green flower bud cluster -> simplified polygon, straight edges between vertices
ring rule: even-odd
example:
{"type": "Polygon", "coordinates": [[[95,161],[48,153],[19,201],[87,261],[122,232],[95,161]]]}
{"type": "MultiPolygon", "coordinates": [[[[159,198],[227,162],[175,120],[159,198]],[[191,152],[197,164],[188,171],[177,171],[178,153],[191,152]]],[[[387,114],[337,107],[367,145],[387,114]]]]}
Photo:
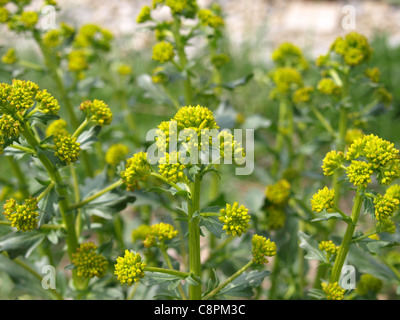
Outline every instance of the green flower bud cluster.
{"type": "Polygon", "coordinates": [[[77,270],[77,275],[83,277],[87,278],[91,278],[95,277],[102,278],[105,274],[107,269],[108,263],[105,257],[97,253],[96,250],[98,249],[96,245],[91,242],[86,243],[82,243],[75,253],[72,254],[72,258],[71,262],[73,263],[77,270]]]}
{"type": "Polygon", "coordinates": [[[54,135],[53,138],[55,149],[55,154],[60,160],[68,165],[73,162],[77,161],[80,154],[81,149],[76,137],[72,137],[67,131],[62,131],[54,135]]]}
{"type": "Polygon", "coordinates": [[[350,66],[355,66],[367,62],[370,58],[372,54],[372,49],[366,37],[356,32],[352,32],[343,37],[338,37],[335,41],[331,46],[331,51],[332,51],[343,57],[344,63],[350,66]]]}
{"type": "Polygon", "coordinates": [[[144,270],[146,266],[146,263],[142,261],[140,254],[125,249],[125,253],[123,257],[118,257],[115,265],[115,269],[114,273],[117,277],[121,284],[127,283],[130,287],[134,283],[138,281],[145,276],[144,270]]]}
{"type": "Polygon", "coordinates": [[[167,240],[170,240],[174,238],[178,235],[178,231],[174,229],[172,225],[165,223],[162,222],[151,226],[150,232],[146,237],[144,241],[144,246],[148,248],[162,244],[167,240]]]}
{"type": "Polygon", "coordinates": [[[324,159],[323,158],[323,163],[322,168],[324,172],[324,175],[329,176],[333,175],[335,170],[337,170],[342,164],[345,160],[345,156],[343,152],[339,151],[331,150],[333,151],[328,152],[324,159]]]}
{"type": "Polygon", "coordinates": [[[223,18],[215,14],[212,10],[208,9],[202,9],[198,11],[198,17],[200,21],[203,26],[208,26],[212,28],[218,28],[224,26],[224,22],[223,18]]]}
{"type": "Polygon", "coordinates": [[[11,199],[7,200],[3,207],[5,218],[11,222],[11,226],[17,228],[18,231],[31,231],[38,227],[38,202],[36,198],[31,197],[26,199],[23,205],[18,205],[15,199],[11,199]]]}
{"type": "Polygon", "coordinates": [[[140,180],[143,180],[151,173],[152,169],[147,159],[147,153],[143,152],[139,152],[135,154],[134,153],[133,157],[127,160],[126,166],[125,170],[121,172],[121,177],[128,190],[132,191],[136,189],[140,180]]]}
{"type": "Polygon", "coordinates": [[[303,54],[302,50],[298,47],[293,44],[288,42],[283,42],[272,54],[272,60],[280,67],[290,67],[302,69],[308,69],[308,63],[303,54]]]}
{"type": "Polygon", "coordinates": [[[54,115],[58,114],[58,112],[60,108],[60,106],[57,100],[45,89],[44,90],[38,91],[38,92],[35,99],[38,103],[38,104],[37,108],[42,112],[46,114],[50,114],[54,115]]]}
{"type": "Polygon", "coordinates": [[[253,235],[252,242],[252,249],[253,261],[258,264],[263,264],[268,263],[268,261],[266,257],[270,257],[275,256],[277,252],[277,248],[276,244],[269,239],[266,239],[265,237],[257,235],[253,235]]]}
{"type": "Polygon", "coordinates": [[[339,286],[338,282],[330,283],[329,284],[324,282],[321,285],[323,290],[326,294],[326,298],[329,300],[343,300],[345,292],[345,290],[339,286]]]}
{"type": "Polygon", "coordinates": [[[365,296],[369,293],[372,292],[376,294],[377,293],[381,290],[383,286],[383,282],[379,279],[370,274],[362,274],[359,281],[357,284],[356,289],[356,293],[361,296],[365,296]]]}
{"type": "Polygon", "coordinates": [[[378,194],[375,198],[374,200],[375,210],[375,216],[376,220],[382,221],[390,219],[393,215],[393,214],[399,207],[400,202],[399,199],[398,199],[386,194],[382,196],[382,195],[378,194]]]}
{"type": "Polygon", "coordinates": [[[319,244],[319,250],[324,251],[327,255],[328,261],[330,257],[336,255],[339,249],[339,246],[336,246],[331,239],[328,241],[321,241],[319,244]]]}
{"type": "Polygon", "coordinates": [[[227,204],[226,203],[226,207],[220,210],[220,215],[219,220],[224,224],[223,228],[226,232],[227,235],[231,235],[240,237],[244,233],[246,233],[249,227],[250,216],[246,207],[242,205],[239,208],[239,204],[235,201],[233,205],[227,204]]]}
{"type": "Polygon", "coordinates": [[[337,210],[335,207],[334,202],[335,196],[335,192],[332,188],[332,190],[325,186],[324,188],[319,190],[313,197],[311,200],[311,204],[312,210],[318,213],[322,212],[324,209],[328,212],[330,213],[337,212],[337,210]]]}
{"type": "Polygon", "coordinates": [[[265,190],[265,195],[267,200],[271,203],[276,206],[280,206],[281,207],[286,205],[289,200],[290,196],[291,188],[291,184],[285,179],[281,179],[276,183],[272,185],[268,185],[265,190]]]}
{"type": "Polygon", "coordinates": [[[49,124],[46,130],[46,137],[55,136],[65,131],[67,131],[67,122],[63,119],[58,119],[49,124]]]}
{"type": "Polygon", "coordinates": [[[88,57],[87,53],[83,50],[78,49],[74,49],[69,53],[67,57],[68,61],[68,67],[69,71],[77,73],[78,78],[81,79],[85,76],[84,75],[83,71],[89,69],[88,57]]]}
{"type": "Polygon", "coordinates": [[[89,101],[83,102],[80,106],[80,110],[84,111],[85,112],[88,119],[97,123],[97,124],[102,126],[111,124],[113,118],[113,114],[108,106],[104,101],[95,99],[93,101],[89,101]]]}
{"type": "Polygon", "coordinates": [[[105,156],[105,160],[109,165],[114,166],[118,165],[121,161],[125,160],[126,156],[129,154],[129,148],[125,145],[121,143],[117,143],[110,146],[110,147],[107,151],[105,156]]]}
{"type": "Polygon", "coordinates": [[[180,156],[180,152],[173,151],[171,154],[165,153],[165,156],[159,160],[159,173],[170,182],[178,183],[179,182],[187,183],[188,179],[183,170],[186,169],[186,165],[182,164],[180,160],[179,161],[180,156]]]}
{"type": "Polygon", "coordinates": [[[335,83],[333,79],[329,78],[325,78],[321,79],[317,86],[317,88],[321,94],[327,95],[338,96],[341,94],[341,87],[335,83]]]}
{"type": "Polygon", "coordinates": [[[314,91],[314,88],[309,86],[305,87],[303,87],[296,90],[293,95],[293,101],[295,104],[299,104],[304,103],[311,101],[311,96],[314,91]]]}
{"type": "Polygon", "coordinates": [[[152,59],[161,63],[172,61],[175,56],[174,47],[171,43],[164,41],[162,41],[153,46],[153,50],[152,59]]]}

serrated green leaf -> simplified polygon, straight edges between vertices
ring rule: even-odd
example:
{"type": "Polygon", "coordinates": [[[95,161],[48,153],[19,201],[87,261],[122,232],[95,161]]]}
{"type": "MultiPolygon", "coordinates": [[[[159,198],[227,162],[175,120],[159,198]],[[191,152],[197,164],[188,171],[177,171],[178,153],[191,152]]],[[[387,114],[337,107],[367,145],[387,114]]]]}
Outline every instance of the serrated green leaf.
{"type": "Polygon", "coordinates": [[[336,219],[343,220],[343,217],[338,213],[324,213],[319,215],[321,216],[318,218],[312,219],[311,222],[326,221],[332,219],[336,219]]]}
{"type": "Polygon", "coordinates": [[[91,127],[89,130],[85,131],[78,137],[77,142],[80,143],[80,147],[82,150],[86,150],[90,149],[92,144],[98,141],[97,137],[100,132],[102,128],[101,126],[97,125],[98,126],[91,127]]]}
{"type": "Polygon", "coordinates": [[[21,255],[27,258],[38,245],[45,239],[45,235],[35,231],[29,232],[13,232],[6,235],[0,239],[0,252],[6,251],[11,259],[13,259],[21,255]]]}
{"type": "Polygon", "coordinates": [[[318,260],[324,262],[328,262],[326,256],[318,249],[319,245],[317,241],[310,236],[307,235],[301,231],[298,232],[298,237],[300,241],[300,242],[299,246],[307,252],[305,258],[314,260],[318,260]]]}

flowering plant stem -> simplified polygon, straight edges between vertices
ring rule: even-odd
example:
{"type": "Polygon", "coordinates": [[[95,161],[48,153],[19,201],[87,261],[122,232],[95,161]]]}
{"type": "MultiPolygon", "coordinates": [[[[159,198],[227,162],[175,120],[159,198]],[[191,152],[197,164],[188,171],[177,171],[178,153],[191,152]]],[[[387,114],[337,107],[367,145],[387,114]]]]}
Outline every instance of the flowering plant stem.
{"type": "Polygon", "coordinates": [[[339,281],[340,275],[352,241],[353,236],[359,217],[363,201],[362,193],[363,189],[362,187],[358,187],[353,206],[351,214],[351,218],[352,222],[348,224],[341,244],[338,251],[332,270],[330,278],[330,283],[334,283],[339,281]]]}
{"type": "Polygon", "coordinates": [[[221,284],[216,288],[210,292],[210,293],[205,296],[204,296],[202,300],[207,300],[213,297],[230,283],[234,280],[249,268],[254,264],[253,260],[251,260],[245,265],[241,268],[235,273],[227,279],[221,284]]]}
{"type": "MultiPolygon", "coordinates": [[[[201,278],[201,269],[200,246],[200,239],[199,218],[192,216],[197,212],[199,212],[200,202],[201,181],[199,175],[195,175],[195,182],[190,183],[190,189],[191,197],[188,201],[188,221],[189,225],[188,229],[189,245],[189,267],[190,273],[200,278],[201,278]]],[[[201,285],[199,284],[196,285],[190,284],[189,291],[189,300],[201,300],[201,285]]]]}

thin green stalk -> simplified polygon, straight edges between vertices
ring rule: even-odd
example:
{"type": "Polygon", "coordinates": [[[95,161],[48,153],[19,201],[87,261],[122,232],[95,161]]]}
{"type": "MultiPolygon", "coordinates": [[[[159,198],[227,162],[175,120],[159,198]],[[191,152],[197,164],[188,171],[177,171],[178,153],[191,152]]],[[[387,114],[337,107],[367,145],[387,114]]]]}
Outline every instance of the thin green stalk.
{"type": "MultiPolygon", "coordinates": [[[[195,178],[195,182],[190,183],[191,198],[188,202],[188,217],[189,225],[188,229],[189,245],[189,266],[190,272],[201,279],[201,268],[200,245],[200,238],[199,217],[193,217],[195,212],[199,212],[200,206],[200,201],[201,181],[198,175],[195,178]]],[[[189,300],[200,300],[202,291],[201,290],[201,284],[194,285],[190,284],[189,289],[189,300]]]]}
{"type": "MultiPolygon", "coordinates": [[[[73,164],[71,164],[70,169],[71,174],[73,183],[72,186],[74,198],[74,201],[79,204],[80,198],[79,183],[77,175],[76,170],[73,164]]],[[[77,238],[79,238],[82,230],[82,223],[81,210],[77,208],[77,214],[75,224],[77,238]]]]}
{"type": "Polygon", "coordinates": [[[210,293],[205,296],[204,296],[202,300],[207,300],[213,297],[230,283],[234,280],[249,268],[253,265],[254,262],[251,260],[245,265],[237,271],[237,272],[227,279],[221,284],[216,288],[210,292],[210,293]]]}
{"type": "Polygon", "coordinates": [[[184,93],[185,101],[186,105],[193,105],[193,91],[191,82],[190,75],[186,69],[188,63],[187,56],[186,56],[184,43],[182,41],[182,37],[180,33],[181,22],[179,16],[174,16],[173,33],[174,38],[179,58],[181,72],[182,70],[186,75],[184,83],[184,93]]]}
{"type": "Polygon", "coordinates": [[[277,175],[279,170],[280,156],[280,154],[282,150],[284,145],[285,135],[284,133],[286,125],[288,108],[286,99],[282,99],[280,100],[279,111],[278,122],[277,133],[275,150],[276,154],[276,158],[271,170],[273,175],[277,175]]]}
{"type": "Polygon", "coordinates": [[[361,187],[358,187],[353,206],[351,216],[352,223],[348,223],[347,227],[336,257],[332,270],[330,278],[330,283],[338,282],[340,275],[352,241],[353,236],[359,217],[363,201],[363,196],[361,195],[362,189],[361,187]]]}
{"type": "Polygon", "coordinates": [[[79,202],[69,206],[68,209],[69,210],[74,210],[80,208],[85,205],[89,203],[98,198],[106,193],[111,191],[116,188],[122,185],[123,183],[122,178],[114,183],[98,192],[82,201],[79,202]]]}
{"type": "Polygon", "coordinates": [[[153,272],[157,272],[171,275],[180,277],[185,278],[189,277],[189,273],[182,272],[180,271],[168,269],[155,267],[146,266],[144,270],[144,271],[153,272]]]}

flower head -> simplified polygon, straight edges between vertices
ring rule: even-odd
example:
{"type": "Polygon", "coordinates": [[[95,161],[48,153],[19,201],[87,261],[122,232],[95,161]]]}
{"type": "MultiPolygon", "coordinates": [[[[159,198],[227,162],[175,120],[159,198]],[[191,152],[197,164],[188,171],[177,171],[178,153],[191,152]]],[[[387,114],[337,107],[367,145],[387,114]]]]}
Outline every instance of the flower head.
{"type": "Polygon", "coordinates": [[[67,131],[67,122],[63,119],[59,119],[54,121],[47,127],[46,132],[46,137],[50,137],[51,136],[56,135],[65,131],[67,131]]]}
{"type": "Polygon", "coordinates": [[[18,231],[30,231],[35,229],[38,225],[38,202],[36,198],[31,197],[26,199],[24,204],[22,205],[17,204],[16,200],[12,199],[7,200],[3,208],[5,217],[11,222],[11,226],[17,228],[18,231]]]}
{"type": "Polygon", "coordinates": [[[121,284],[127,283],[130,287],[134,282],[137,282],[144,277],[144,270],[146,266],[146,263],[142,261],[140,254],[125,249],[125,253],[123,257],[118,257],[115,265],[115,269],[114,273],[117,277],[121,284]]]}
{"type": "Polygon", "coordinates": [[[389,196],[400,201],[400,185],[396,184],[394,184],[387,189],[385,194],[388,196],[389,196]]]}
{"type": "Polygon", "coordinates": [[[141,10],[136,19],[136,22],[140,24],[145,22],[151,20],[151,8],[148,6],[143,6],[141,10]]]}
{"type": "Polygon", "coordinates": [[[73,263],[77,270],[77,275],[87,278],[99,277],[100,278],[104,276],[107,270],[108,262],[105,257],[101,255],[96,252],[97,246],[91,242],[86,243],[82,243],[75,253],[72,254],[72,258],[71,262],[73,263]]]}
{"type": "Polygon", "coordinates": [[[363,137],[364,136],[364,132],[360,129],[355,128],[347,130],[346,134],[345,139],[346,144],[350,146],[354,141],[363,137]]]}
{"type": "Polygon", "coordinates": [[[180,153],[175,151],[170,154],[165,152],[165,156],[159,160],[159,173],[170,182],[176,183],[181,182],[185,183],[188,182],[188,179],[184,172],[186,166],[180,162],[180,153]]]}
{"type": "Polygon", "coordinates": [[[281,179],[276,183],[272,185],[268,185],[265,190],[265,194],[268,201],[277,206],[282,206],[286,205],[289,200],[290,195],[291,187],[290,183],[285,179],[281,179]]]}
{"type": "Polygon", "coordinates": [[[343,37],[338,37],[332,45],[331,50],[343,57],[345,63],[350,66],[355,66],[368,61],[372,54],[372,49],[366,37],[356,32],[352,32],[343,37]]]}
{"type": "Polygon", "coordinates": [[[362,274],[359,281],[356,287],[356,291],[360,296],[364,296],[368,294],[370,292],[377,293],[381,290],[383,285],[382,280],[379,279],[370,274],[362,274]]]}
{"type": "Polygon", "coordinates": [[[77,49],[79,50],[72,50],[68,55],[68,67],[70,71],[78,73],[78,74],[85,70],[89,69],[89,65],[87,59],[87,54],[85,51],[81,50],[77,49]]]}
{"type": "Polygon", "coordinates": [[[144,246],[147,247],[151,247],[156,245],[159,243],[163,243],[167,240],[170,240],[174,238],[178,235],[178,232],[172,225],[165,223],[162,222],[151,226],[151,228],[150,232],[147,236],[144,241],[144,246]]]}
{"type": "Polygon", "coordinates": [[[226,232],[228,236],[230,234],[234,236],[236,235],[240,237],[244,233],[245,233],[249,227],[250,216],[246,207],[242,205],[239,208],[239,204],[235,201],[233,205],[227,204],[226,207],[220,210],[220,215],[219,220],[224,224],[223,228],[226,232]]]}
{"type": "Polygon", "coordinates": [[[303,87],[296,90],[293,95],[293,101],[295,104],[299,104],[303,103],[308,102],[311,100],[311,96],[314,91],[314,88],[309,86],[305,87],[303,87]]]}
{"type": "Polygon", "coordinates": [[[326,209],[327,212],[331,213],[336,212],[335,205],[334,206],[335,191],[332,189],[331,191],[328,187],[324,187],[324,188],[319,190],[313,197],[311,200],[311,204],[312,210],[318,213],[319,213],[325,209],[326,209]]]}
{"type": "Polygon", "coordinates": [[[328,301],[329,300],[342,300],[344,297],[345,290],[341,288],[338,282],[330,283],[329,284],[324,282],[321,284],[324,292],[326,293],[328,301]]]}
{"type": "Polygon", "coordinates": [[[220,154],[221,158],[226,160],[227,159],[231,160],[235,163],[237,163],[241,161],[245,156],[244,148],[242,147],[241,143],[235,140],[234,141],[234,136],[227,130],[222,130],[218,135],[220,154]]]}
{"type": "Polygon", "coordinates": [[[153,47],[153,52],[152,59],[161,63],[164,63],[172,60],[175,56],[174,49],[173,45],[171,43],[164,41],[162,41],[158,43],[153,47]]]}
{"type": "Polygon", "coordinates": [[[382,221],[385,220],[389,219],[393,214],[399,207],[400,202],[398,199],[394,198],[391,196],[386,194],[382,196],[382,195],[378,194],[375,198],[374,200],[375,210],[375,214],[376,220],[382,221]]]}
{"type": "Polygon", "coordinates": [[[126,64],[123,64],[119,65],[119,66],[117,70],[119,75],[123,76],[127,76],[131,74],[132,74],[133,71],[131,66],[126,64]]]}
{"type": "Polygon", "coordinates": [[[354,184],[356,186],[362,186],[366,187],[372,182],[371,177],[373,173],[373,168],[372,164],[369,163],[364,161],[359,161],[353,160],[347,169],[347,178],[348,176],[350,182],[354,184]]]}
{"type": "Polygon", "coordinates": [[[272,79],[276,87],[271,93],[271,97],[274,98],[278,95],[288,95],[293,90],[297,90],[298,88],[303,86],[303,80],[301,75],[298,70],[292,67],[281,67],[272,72],[272,79]]]}
{"type": "Polygon", "coordinates": [[[379,83],[380,79],[380,75],[381,75],[379,68],[375,68],[377,67],[373,68],[367,68],[364,73],[369,78],[371,82],[375,83],[379,83]]]}
{"type": "Polygon", "coordinates": [[[56,152],[55,151],[55,156],[57,156],[60,160],[64,162],[68,165],[72,162],[77,162],[80,154],[81,149],[76,137],[72,137],[67,131],[61,131],[56,134],[53,138],[54,143],[56,152]]]}
{"type": "Polygon", "coordinates": [[[199,106],[187,106],[180,108],[173,118],[177,123],[178,130],[189,129],[194,129],[198,134],[203,129],[217,129],[219,128],[216,122],[212,111],[205,107],[199,106]]]}
{"type": "Polygon", "coordinates": [[[35,97],[39,89],[38,85],[30,81],[18,80],[14,79],[11,85],[5,84],[1,84],[0,91],[0,102],[3,104],[7,104],[12,111],[16,111],[21,114],[28,109],[32,107],[35,101],[35,97]]]}
{"type": "Polygon", "coordinates": [[[111,41],[113,38],[113,34],[107,29],[103,28],[98,25],[94,24],[84,24],[79,30],[74,40],[74,46],[78,48],[84,48],[91,47],[95,49],[101,49],[99,50],[109,51],[111,48],[111,41]]]}
{"type": "Polygon", "coordinates": [[[329,176],[333,175],[334,171],[336,171],[342,164],[345,160],[345,156],[343,152],[339,151],[329,151],[323,160],[323,163],[322,168],[324,172],[324,175],[329,176]]]}
{"type": "Polygon", "coordinates": [[[146,224],[142,224],[136,229],[132,231],[131,236],[132,242],[136,242],[138,240],[145,240],[147,236],[151,234],[151,230],[152,230],[150,226],[146,224]]]}
{"type": "Polygon", "coordinates": [[[252,249],[253,261],[258,264],[263,264],[268,263],[268,261],[266,257],[270,257],[275,256],[277,251],[277,247],[275,243],[270,240],[256,234],[256,235],[253,236],[252,241],[252,249]]]}
{"type": "Polygon", "coordinates": [[[308,68],[308,64],[300,48],[293,44],[288,42],[283,42],[272,54],[272,60],[280,67],[296,67],[304,69],[308,68]]]}
{"type": "Polygon", "coordinates": [[[333,79],[329,78],[325,78],[321,79],[317,86],[319,92],[325,95],[332,95],[336,96],[341,94],[341,87],[336,84],[333,79]]]}
{"type": "Polygon", "coordinates": [[[110,146],[110,147],[106,153],[105,157],[105,161],[112,166],[114,166],[118,165],[121,161],[125,160],[126,157],[129,153],[129,148],[125,145],[121,143],[117,143],[110,146]]]}
{"type": "Polygon", "coordinates": [[[95,99],[92,101],[87,101],[83,102],[80,106],[80,110],[84,111],[89,119],[93,121],[102,126],[111,124],[113,118],[113,114],[108,106],[104,101],[95,99]]]}
{"type": "Polygon", "coordinates": [[[139,152],[134,154],[132,158],[128,159],[126,165],[126,169],[121,173],[121,177],[123,180],[128,190],[135,190],[138,185],[138,181],[146,178],[150,173],[152,169],[147,159],[147,153],[143,152],[139,152]]]}
{"type": "Polygon", "coordinates": [[[43,113],[48,114],[56,115],[58,112],[60,108],[60,106],[57,100],[45,89],[44,90],[38,91],[37,96],[36,94],[35,100],[39,103],[37,108],[43,112],[43,113]]]}
{"type": "Polygon", "coordinates": [[[334,255],[337,254],[339,247],[334,244],[332,240],[328,240],[330,241],[321,241],[319,244],[319,250],[326,252],[329,260],[329,257],[334,255]]]}
{"type": "Polygon", "coordinates": [[[43,43],[46,47],[50,48],[54,48],[60,45],[61,43],[61,31],[57,29],[52,29],[48,31],[43,35],[43,43]]]}
{"type": "Polygon", "coordinates": [[[24,11],[21,15],[19,20],[26,28],[30,29],[34,27],[37,23],[39,19],[37,12],[31,11],[24,11]]]}
{"type": "Polygon", "coordinates": [[[204,26],[208,26],[213,28],[217,28],[223,26],[224,26],[224,22],[223,18],[215,14],[215,13],[208,9],[202,9],[198,11],[198,16],[202,25],[204,26]]]}
{"type": "Polygon", "coordinates": [[[5,64],[12,64],[16,63],[18,59],[16,54],[16,50],[14,48],[10,48],[2,57],[2,62],[5,64]]]}
{"type": "Polygon", "coordinates": [[[14,138],[18,137],[23,129],[21,125],[20,121],[14,119],[12,116],[7,114],[3,114],[0,118],[0,135],[4,137],[10,138],[14,138]]]}

